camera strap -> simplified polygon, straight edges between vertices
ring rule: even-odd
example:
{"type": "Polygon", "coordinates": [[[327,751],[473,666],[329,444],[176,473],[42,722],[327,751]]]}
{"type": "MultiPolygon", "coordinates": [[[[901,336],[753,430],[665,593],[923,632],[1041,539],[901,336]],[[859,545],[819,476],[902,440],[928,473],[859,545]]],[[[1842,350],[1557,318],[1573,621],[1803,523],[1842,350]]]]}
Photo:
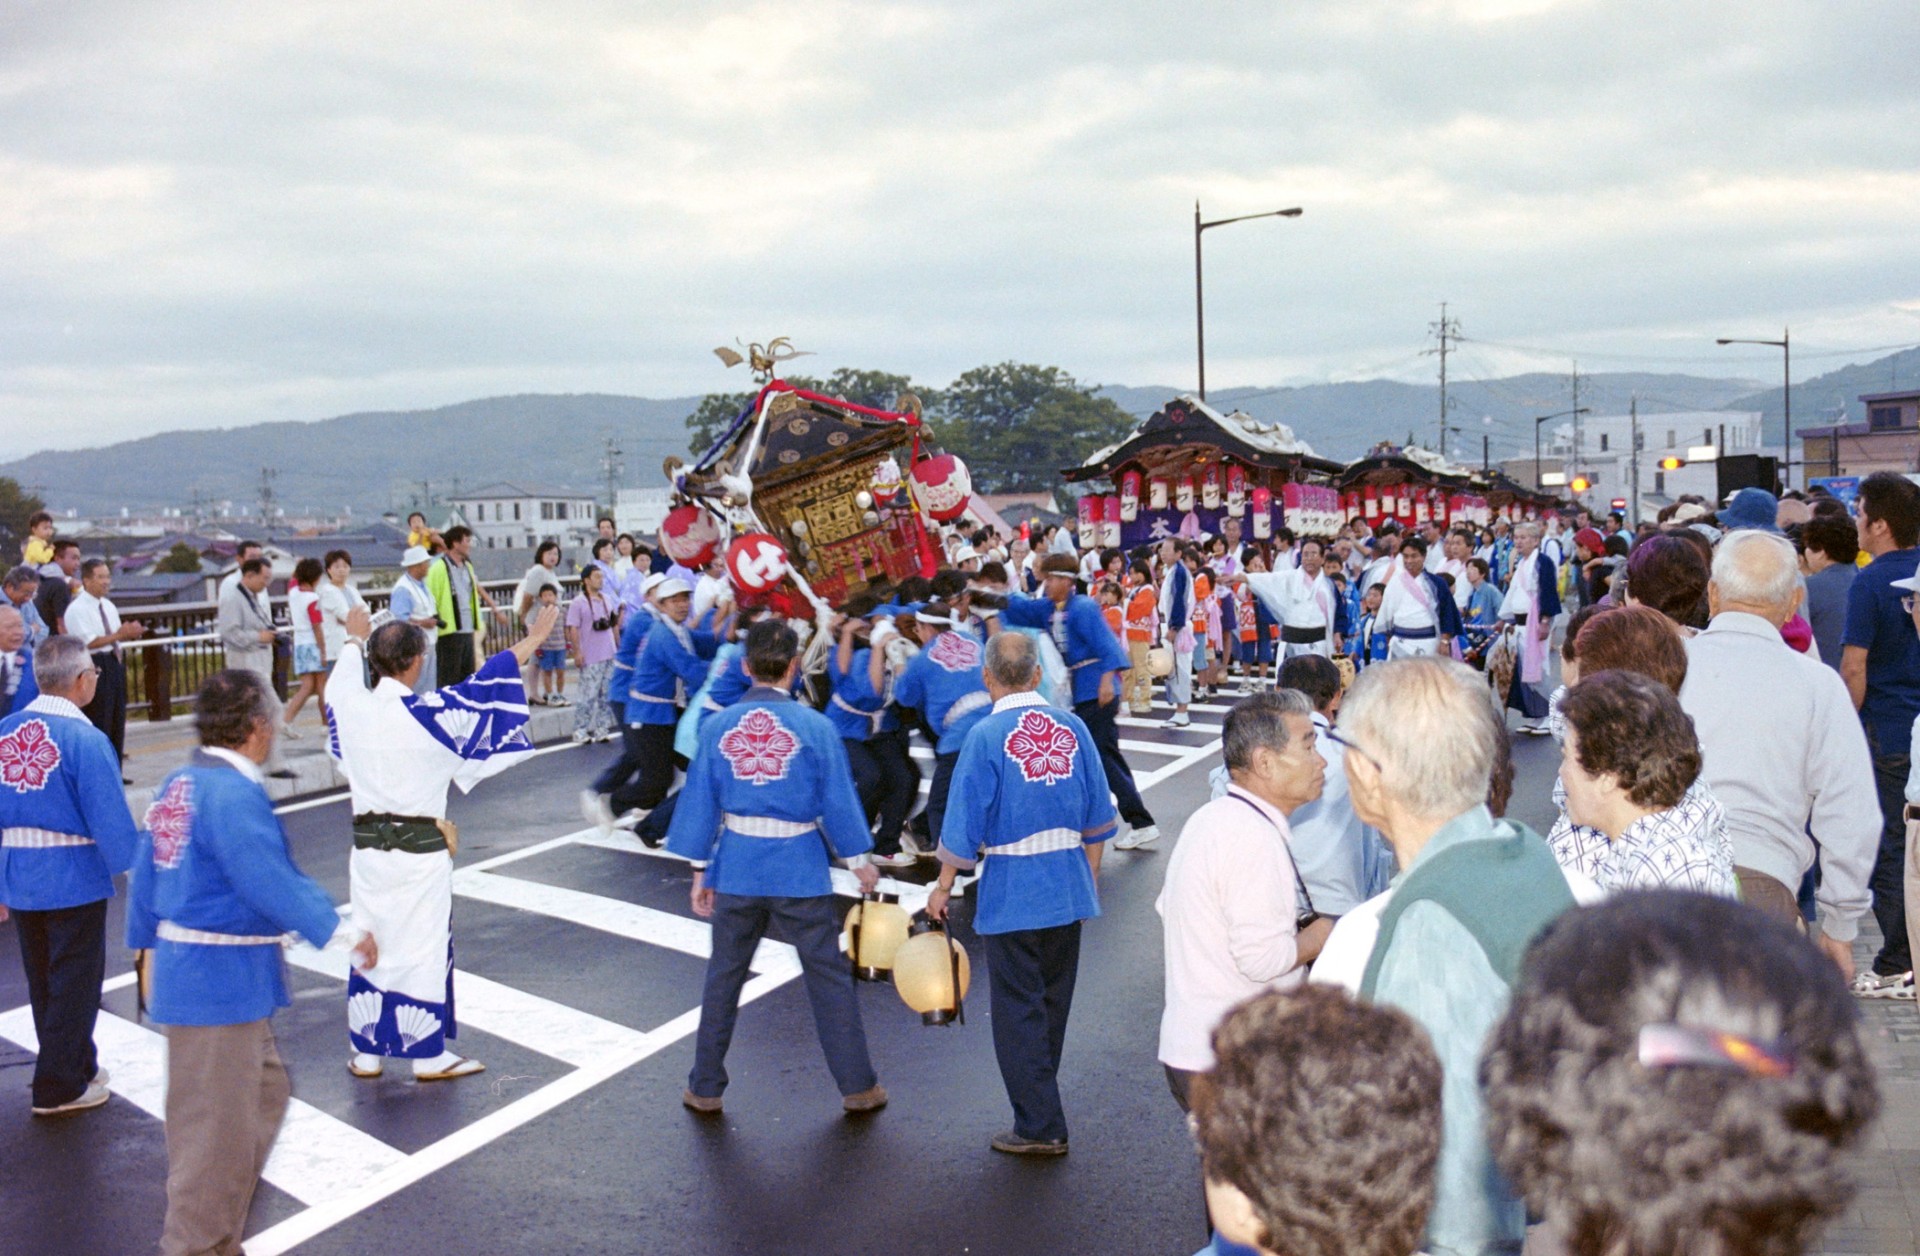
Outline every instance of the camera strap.
{"type": "Polygon", "coordinates": [[[1295,878],[1297,891],[1305,903],[1305,911],[1298,914],[1308,917],[1319,915],[1291,850],[1289,841],[1265,810],[1246,797],[1229,791],[1229,795],[1250,808],[1273,828],[1285,851],[1295,878]]]}

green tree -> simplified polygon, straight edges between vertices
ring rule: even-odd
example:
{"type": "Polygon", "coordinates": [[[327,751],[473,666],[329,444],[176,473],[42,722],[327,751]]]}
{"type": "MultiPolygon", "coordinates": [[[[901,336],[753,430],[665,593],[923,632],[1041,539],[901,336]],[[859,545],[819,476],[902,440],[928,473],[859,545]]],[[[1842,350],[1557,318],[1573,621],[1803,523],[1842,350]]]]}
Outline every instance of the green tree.
{"type": "Polygon", "coordinates": [[[1061,469],[1081,463],[1092,452],[1123,439],[1135,420],[1111,400],[1100,398],[1061,368],[1008,362],[970,370],[941,392],[933,412],[935,435],[944,448],[966,460],[976,486],[987,492],[1010,492],[1055,487],[1061,469]]]}
{"type": "MultiPolygon", "coordinates": [[[[910,377],[886,372],[842,367],[836,370],[824,381],[801,375],[784,376],[785,380],[797,387],[874,408],[891,409],[900,394],[914,389],[910,377]]],[[[696,457],[705,452],[735,418],[758,395],[757,391],[708,394],[683,422],[689,433],[689,451],[696,457]]],[[[932,400],[922,393],[922,402],[931,406],[932,400]]]]}
{"type": "Polygon", "coordinates": [[[17,481],[9,477],[0,477],[0,543],[4,543],[8,557],[5,561],[5,566],[11,566],[17,559],[21,543],[27,535],[27,520],[35,513],[46,508],[40,497],[24,491],[17,481]]]}
{"type": "Polygon", "coordinates": [[[202,571],[202,564],[199,552],[189,543],[182,541],[174,544],[166,555],[161,558],[154,568],[156,573],[194,574],[202,571]]]}

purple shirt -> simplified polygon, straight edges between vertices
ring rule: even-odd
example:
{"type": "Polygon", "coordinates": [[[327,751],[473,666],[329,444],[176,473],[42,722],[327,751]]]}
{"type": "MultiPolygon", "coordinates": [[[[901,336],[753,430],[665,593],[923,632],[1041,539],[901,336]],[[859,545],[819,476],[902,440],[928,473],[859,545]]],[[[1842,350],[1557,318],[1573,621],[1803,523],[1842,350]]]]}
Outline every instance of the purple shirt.
{"type": "Polygon", "coordinates": [[[566,626],[574,629],[583,667],[611,660],[617,651],[614,630],[611,625],[596,631],[593,626],[595,620],[610,620],[615,605],[603,596],[582,594],[575,597],[569,605],[566,617],[566,626]]]}

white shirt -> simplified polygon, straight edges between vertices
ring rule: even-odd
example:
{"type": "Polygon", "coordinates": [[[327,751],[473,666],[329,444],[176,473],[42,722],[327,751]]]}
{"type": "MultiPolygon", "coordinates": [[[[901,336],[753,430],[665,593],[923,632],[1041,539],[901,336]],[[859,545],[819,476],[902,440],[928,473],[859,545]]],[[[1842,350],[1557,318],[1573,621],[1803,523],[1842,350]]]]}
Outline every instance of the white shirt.
{"type": "Polygon", "coordinates": [[[1297,950],[1295,877],[1287,850],[1287,819],[1277,810],[1235,786],[1224,798],[1205,804],[1190,816],[1167,865],[1165,884],[1156,903],[1165,930],[1165,996],[1158,1055],[1163,1063],[1189,1071],[1206,1071],[1214,1065],[1209,1036],[1227,1011],[1245,999],[1269,990],[1297,987],[1306,979],[1297,950]]]}
{"type": "Polygon", "coordinates": [[[727,580],[703,572],[696,585],[691,602],[691,613],[689,622],[695,622],[718,602],[722,593],[729,585],[727,580]]]}
{"type": "Polygon", "coordinates": [[[1521,556],[1516,548],[1512,576],[1500,608],[1500,616],[1504,619],[1511,619],[1530,614],[1538,581],[1538,549],[1531,555],[1521,556]]]}
{"type": "MultiPolygon", "coordinates": [[[[67,633],[89,643],[118,631],[122,624],[119,613],[110,599],[99,598],[83,590],[71,598],[64,616],[67,633]]],[[[119,654],[118,644],[110,647],[100,647],[97,652],[119,654]]]]}
{"type": "Polygon", "coordinates": [[[1471,592],[1467,571],[1467,561],[1443,557],[1439,562],[1429,564],[1428,569],[1439,575],[1452,577],[1452,591],[1457,607],[1464,611],[1471,592]]]}
{"type": "Polygon", "coordinates": [[[1309,577],[1303,568],[1284,567],[1279,571],[1247,574],[1245,578],[1249,587],[1284,626],[1303,628],[1332,627],[1336,594],[1324,572],[1317,578],[1309,577]]]}
{"type": "Polygon", "coordinates": [[[336,585],[330,577],[323,580],[315,587],[321,613],[321,626],[327,658],[337,658],[345,643],[345,624],[348,613],[356,606],[365,607],[365,601],[354,587],[336,585]]]}
{"type": "Polygon", "coordinates": [[[1422,577],[1411,576],[1404,568],[1397,568],[1389,579],[1375,623],[1375,631],[1385,631],[1394,627],[1416,631],[1434,627],[1436,623],[1434,608],[1420,597],[1421,593],[1432,597],[1433,592],[1422,577]]]}

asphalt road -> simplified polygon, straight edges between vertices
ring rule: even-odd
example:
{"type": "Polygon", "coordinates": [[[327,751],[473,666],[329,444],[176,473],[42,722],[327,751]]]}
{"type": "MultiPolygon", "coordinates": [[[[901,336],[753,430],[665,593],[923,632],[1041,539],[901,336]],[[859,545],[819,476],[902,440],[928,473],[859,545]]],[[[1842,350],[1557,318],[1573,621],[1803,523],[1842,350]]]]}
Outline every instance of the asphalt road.
{"type": "MultiPolygon", "coordinates": [[[[982,954],[957,903],[956,935],[970,947],[978,983],[965,1026],[926,1028],[884,984],[861,987],[864,1023],[891,1106],[867,1118],[842,1115],[790,957],[770,949],[734,1039],[724,1119],[703,1121],[680,1108],[704,966],[683,863],[592,843],[578,819],[576,796],[611,748],[560,748],[487,783],[452,806],[463,837],[455,915],[461,1050],[489,1064],[479,1078],[418,1086],[400,1069],[373,1083],[346,1074],[340,976],[314,956],[294,954],[295,1003],[274,1021],[297,1101],[251,1213],[249,1251],[318,1253],[1057,1252],[1190,1253],[1204,1241],[1195,1155],[1155,1058],[1161,991],[1160,922],[1153,908],[1166,858],[1187,815],[1205,799],[1217,732],[1124,726],[1136,773],[1156,773],[1146,799],[1168,836],[1148,851],[1110,851],[1101,874],[1104,915],[1087,927],[1062,1082],[1073,1139],[1069,1157],[1034,1162],[991,1153],[986,1140],[1012,1123],[991,1050],[982,954]]],[[[32,1056],[19,1042],[26,998],[13,930],[0,926],[0,1253],[54,1256],[152,1251],[164,1212],[163,1045],[153,1029],[136,1024],[117,899],[109,926],[109,991],[99,1039],[117,1096],[106,1108],[61,1122],[30,1119],[26,1091],[32,1056]]],[[[347,894],[347,805],[339,799],[284,810],[296,859],[342,902],[347,894]]],[[[1515,816],[1541,826],[1559,751],[1548,739],[1521,739],[1515,816]]],[[[1200,725],[1216,725],[1224,708],[1195,711],[1200,725]]]]}

